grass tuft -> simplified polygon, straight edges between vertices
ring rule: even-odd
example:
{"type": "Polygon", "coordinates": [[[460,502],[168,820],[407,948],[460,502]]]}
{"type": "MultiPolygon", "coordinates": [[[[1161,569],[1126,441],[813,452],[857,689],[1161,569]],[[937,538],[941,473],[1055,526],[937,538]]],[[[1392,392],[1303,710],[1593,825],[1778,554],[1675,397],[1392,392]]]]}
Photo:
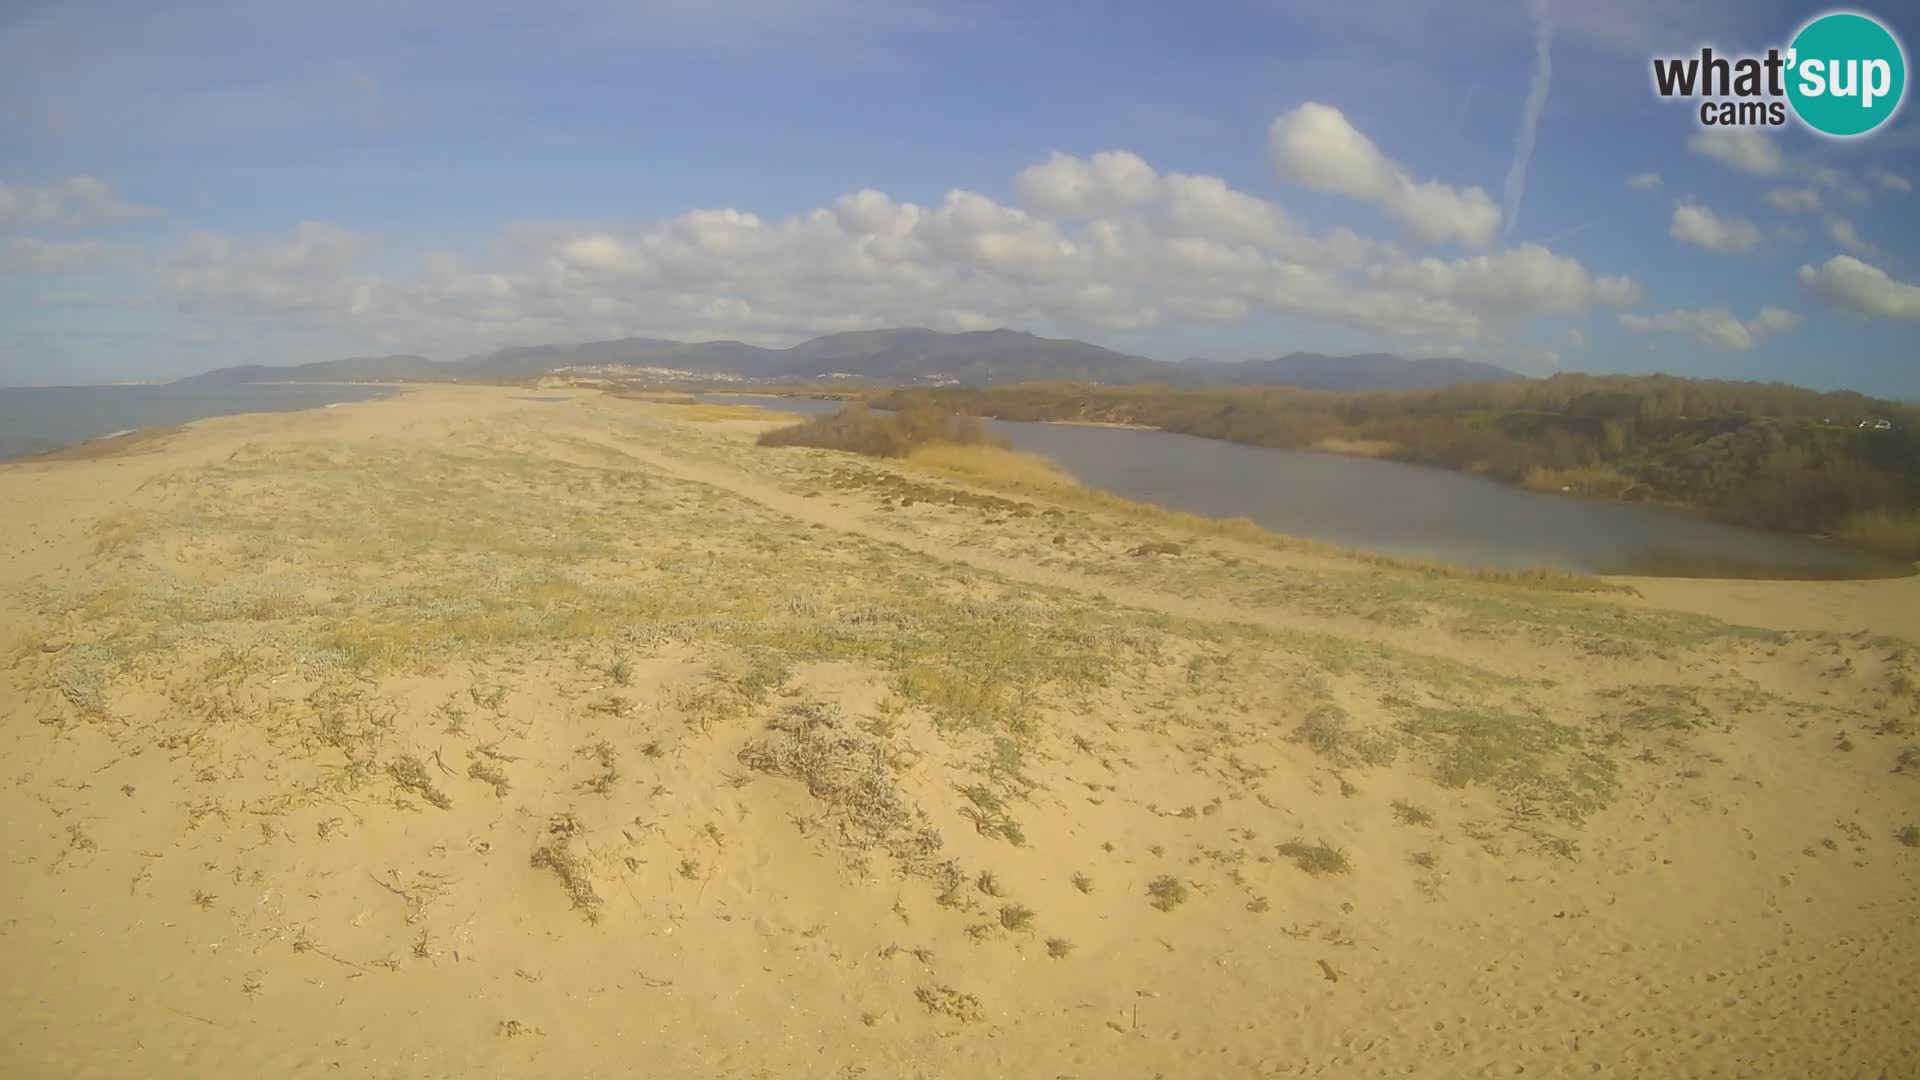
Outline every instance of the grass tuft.
{"type": "Polygon", "coordinates": [[[387,772],[397,785],[418,795],[433,806],[443,810],[452,809],[452,799],[434,785],[425,765],[418,757],[411,755],[402,755],[388,764],[387,772]]]}
{"type": "Polygon", "coordinates": [[[1188,885],[1178,878],[1171,875],[1162,875],[1153,879],[1146,889],[1154,907],[1164,912],[1169,912],[1189,899],[1190,891],[1188,885]]]}
{"type": "Polygon", "coordinates": [[[1015,903],[1002,906],[999,911],[999,920],[1003,928],[1017,932],[1024,932],[1032,929],[1036,913],[1032,909],[1020,904],[1015,903]]]}
{"type": "Polygon", "coordinates": [[[1430,826],[1434,820],[1433,815],[1423,807],[1404,800],[1395,800],[1392,804],[1394,815],[1401,824],[1413,826],[1430,826]]]}
{"type": "Polygon", "coordinates": [[[1323,841],[1312,845],[1297,839],[1280,845],[1277,849],[1279,854],[1292,860],[1298,868],[1313,876],[1328,874],[1344,874],[1350,872],[1351,864],[1346,852],[1323,841]]]}

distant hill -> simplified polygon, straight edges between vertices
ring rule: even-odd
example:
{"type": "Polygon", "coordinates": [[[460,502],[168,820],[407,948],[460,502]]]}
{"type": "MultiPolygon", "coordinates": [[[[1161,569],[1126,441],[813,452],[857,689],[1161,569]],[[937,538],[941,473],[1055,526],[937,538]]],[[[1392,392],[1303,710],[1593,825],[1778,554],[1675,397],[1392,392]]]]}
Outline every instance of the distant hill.
{"type": "Polygon", "coordinates": [[[1297,352],[1276,359],[1229,363],[1193,359],[1180,366],[1191,373],[1181,381],[1184,385],[1283,385],[1323,391],[1347,392],[1376,390],[1407,391],[1438,389],[1457,384],[1495,382],[1525,378],[1517,373],[1488,363],[1450,358],[1413,359],[1387,354],[1367,354],[1342,356],[1297,352]]]}
{"type": "Polygon", "coordinates": [[[255,383],[259,382],[434,381],[447,378],[450,365],[437,363],[419,355],[390,355],[374,357],[356,357],[287,366],[249,365],[220,369],[178,380],[176,385],[255,383]]]}
{"type": "Polygon", "coordinates": [[[1161,383],[1183,387],[1223,385],[1289,385],[1322,390],[1425,390],[1467,382],[1499,381],[1523,377],[1493,365],[1455,359],[1410,359],[1381,354],[1341,357],[1310,353],[1239,363],[1193,360],[1171,363],[1123,353],[1078,340],[1051,339],[1008,329],[959,333],[905,328],[828,334],[785,349],[770,349],[735,341],[683,342],[647,338],[506,348],[452,362],[437,362],[415,355],[360,357],[283,367],[251,365],[208,372],[182,382],[229,383],[275,381],[416,381],[520,379],[565,370],[587,371],[650,368],[689,380],[714,378],[787,383],[831,379],[895,385],[928,383],[973,386],[1038,381],[1072,381],[1112,384],[1161,383]]]}

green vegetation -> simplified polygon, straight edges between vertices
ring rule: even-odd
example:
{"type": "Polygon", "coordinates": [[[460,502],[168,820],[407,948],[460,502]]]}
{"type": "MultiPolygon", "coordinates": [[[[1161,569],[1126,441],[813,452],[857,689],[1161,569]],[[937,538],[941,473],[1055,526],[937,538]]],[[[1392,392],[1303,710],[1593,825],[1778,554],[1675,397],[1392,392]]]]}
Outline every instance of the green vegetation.
{"type": "Polygon", "coordinates": [[[1351,863],[1346,852],[1323,841],[1315,844],[1309,844],[1297,839],[1277,846],[1279,854],[1292,860],[1299,869],[1313,876],[1348,873],[1351,869],[1351,863]]]}
{"type": "Polygon", "coordinates": [[[1397,750],[1393,739],[1372,733],[1354,730],[1348,712],[1336,705],[1324,703],[1313,708],[1297,729],[1295,737],[1336,764],[1343,765],[1358,763],[1378,766],[1391,763],[1397,750]]]}
{"type": "Polygon", "coordinates": [[[1391,805],[1397,821],[1403,824],[1413,826],[1430,826],[1434,820],[1431,812],[1416,804],[1403,800],[1395,800],[1391,805]]]}
{"type": "Polygon", "coordinates": [[[1186,901],[1189,896],[1189,889],[1186,883],[1171,875],[1162,875],[1155,878],[1149,883],[1147,891],[1153,906],[1164,912],[1169,912],[1186,901]]]}
{"type": "Polygon", "coordinates": [[[1830,533],[1899,559],[1920,559],[1920,410],[1851,393],[1824,394],[1782,385],[1645,377],[1565,374],[1548,379],[1459,386],[1431,392],[1338,394],[1269,387],[1189,391],[1157,387],[1105,387],[1077,384],[1033,384],[978,390],[904,390],[877,398],[879,406],[951,409],[1008,419],[1122,422],[1259,446],[1353,451],[1482,474],[1510,483],[1613,498],[1698,507],[1730,522],[1798,533],[1830,533]],[[1892,430],[1861,430],[1861,420],[1891,420],[1892,430]]]}
{"type": "Polygon", "coordinates": [[[1577,823],[1609,802],[1618,786],[1614,759],[1592,748],[1578,729],[1553,722],[1540,715],[1476,709],[1420,709],[1399,724],[1403,733],[1431,757],[1436,780],[1448,788],[1482,784],[1505,796],[1517,810],[1530,815],[1536,805],[1569,822],[1577,823]]]}
{"type": "Polygon", "coordinates": [[[999,909],[999,921],[1005,929],[1017,932],[1024,932],[1031,929],[1035,915],[1034,911],[1024,905],[1015,903],[1004,905],[999,909]]]}
{"type": "Polygon", "coordinates": [[[851,404],[836,412],[765,432],[758,440],[762,446],[799,446],[848,451],[872,457],[904,457],[915,448],[932,444],[993,445],[993,440],[977,417],[955,415],[936,408],[912,407],[890,414],[878,413],[862,404],[851,404]]]}

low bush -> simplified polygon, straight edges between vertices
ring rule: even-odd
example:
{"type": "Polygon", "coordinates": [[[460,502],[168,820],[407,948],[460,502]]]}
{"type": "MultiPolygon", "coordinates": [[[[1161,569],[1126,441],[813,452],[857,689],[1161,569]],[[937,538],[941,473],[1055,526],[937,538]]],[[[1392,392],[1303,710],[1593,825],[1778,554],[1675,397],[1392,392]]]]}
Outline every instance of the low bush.
{"type": "Polygon", "coordinates": [[[930,445],[1001,446],[977,417],[953,414],[937,408],[918,406],[887,414],[856,403],[830,414],[766,432],[758,440],[762,446],[802,446],[851,452],[873,457],[904,458],[916,448],[930,445]]]}

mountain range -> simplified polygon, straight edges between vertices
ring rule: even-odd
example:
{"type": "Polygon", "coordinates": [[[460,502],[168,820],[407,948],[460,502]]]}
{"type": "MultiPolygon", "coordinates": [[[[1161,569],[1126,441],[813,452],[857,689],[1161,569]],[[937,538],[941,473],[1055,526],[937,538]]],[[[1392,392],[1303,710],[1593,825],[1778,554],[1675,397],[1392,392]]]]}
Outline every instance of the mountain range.
{"type": "Polygon", "coordinates": [[[288,366],[251,365],[221,369],[185,379],[183,383],[500,380],[526,378],[570,370],[649,368],[673,372],[682,382],[707,379],[779,383],[852,380],[890,385],[937,383],[971,385],[1060,380],[1114,384],[1161,383],[1183,387],[1222,385],[1287,385],[1333,391],[1430,389],[1461,383],[1503,381],[1524,376],[1491,364],[1451,358],[1410,359],[1387,354],[1337,356],[1297,352],[1276,359],[1228,362],[1194,359],[1173,363],[1119,352],[1078,340],[1045,338],[1009,329],[944,334],[929,329],[890,329],[825,335],[785,349],[770,349],[734,341],[684,342],[645,338],[507,348],[454,361],[434,361],[418,355],[359,357],[288,366]]]}

